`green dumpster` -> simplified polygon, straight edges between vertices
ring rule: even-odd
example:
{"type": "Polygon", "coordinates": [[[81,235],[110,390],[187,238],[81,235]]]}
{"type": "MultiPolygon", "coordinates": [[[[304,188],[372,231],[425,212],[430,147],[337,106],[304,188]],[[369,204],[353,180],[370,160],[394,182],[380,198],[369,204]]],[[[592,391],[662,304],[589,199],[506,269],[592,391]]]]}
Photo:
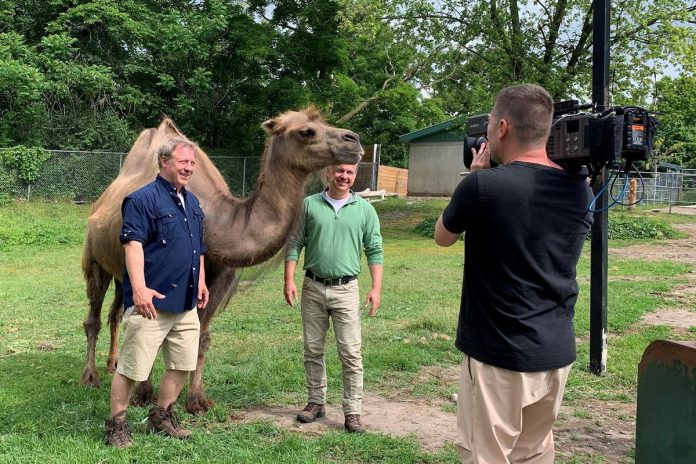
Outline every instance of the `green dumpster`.
{"type": "Polygon", "coordinates": [[[696,464],[696,342],[655,341],[646,348],[638,368],[638,389],[636,431],[636,464],[696,464]]]}

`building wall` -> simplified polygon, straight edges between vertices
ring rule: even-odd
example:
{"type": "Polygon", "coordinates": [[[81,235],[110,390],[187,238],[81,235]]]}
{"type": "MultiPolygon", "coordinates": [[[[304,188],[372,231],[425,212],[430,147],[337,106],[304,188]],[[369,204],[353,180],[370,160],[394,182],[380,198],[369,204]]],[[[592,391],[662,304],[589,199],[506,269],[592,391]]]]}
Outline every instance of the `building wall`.
{"type": "Polygon", "coordinates": [[[463,177],[459,173],[467,171],[463,163],[463,141],[431,143],[433,142],[411,143],[409,149],[408,195],[415,196],[450,196],[463,177]]]}

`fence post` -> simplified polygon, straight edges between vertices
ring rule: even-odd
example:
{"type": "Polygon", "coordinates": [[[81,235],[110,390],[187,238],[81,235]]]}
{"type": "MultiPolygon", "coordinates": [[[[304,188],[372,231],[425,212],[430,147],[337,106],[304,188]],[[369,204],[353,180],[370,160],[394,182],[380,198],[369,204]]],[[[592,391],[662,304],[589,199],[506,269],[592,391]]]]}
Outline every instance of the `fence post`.
{"type": "Polygon", "coordinates": [[[672,191],[674,187],[670,184],[668,182],[668,195],[669,209],[668,213],[671,214],[672,212],[672,191]]]}
{"type": "Polygon", "coordinates": [[[242,193],[241,193],[243,197],[246,196],[245,191],[246,181],[247,161],[247,157],[243,157],[243,169],[242,188],[242,193]]]}

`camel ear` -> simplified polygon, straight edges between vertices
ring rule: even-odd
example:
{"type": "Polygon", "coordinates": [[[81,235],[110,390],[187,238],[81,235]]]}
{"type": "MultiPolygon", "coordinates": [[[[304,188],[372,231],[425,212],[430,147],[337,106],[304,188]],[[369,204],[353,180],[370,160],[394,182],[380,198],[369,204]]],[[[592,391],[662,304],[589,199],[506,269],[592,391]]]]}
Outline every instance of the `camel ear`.
{"type": "Polygon", "coordinates": [[[274,119],[270,119],[262,123],[262,128],[269,134],[275,133],[274,132],[278,125],[276,120],[274,119]]]}

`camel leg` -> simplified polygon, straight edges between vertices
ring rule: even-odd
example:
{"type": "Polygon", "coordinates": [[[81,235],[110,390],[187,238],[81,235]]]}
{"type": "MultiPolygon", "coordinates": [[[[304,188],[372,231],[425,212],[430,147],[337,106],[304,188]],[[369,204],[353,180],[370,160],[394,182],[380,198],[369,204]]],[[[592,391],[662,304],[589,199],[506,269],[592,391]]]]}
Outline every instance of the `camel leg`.
{"type": "Polygon", "coordinates": [[[143,406],[156,403],[157,398],[154,393],[154,389],[152,381],[152,371],[146,380],[138,383],[131,398],[130,404],[136,406],[143,406]]]}
{"type": "Polygon", "coordinates": [[[214,309],[210,305],[204,311],[198,311],[201,325],[198,356],[196,370],[190,373],[190,383],[186,401],[185,409],[192,414],[204,413],[214,405],[212,401],[207,399],[205,395],[203,380],[203,371],[205,363],[205,357],[206,353],[209,349],[211,340],[210,333],[210,322],[214,313],[214,309]]]}
{"type": "Polygon", "coordinates": [[[200,330],[199,349],[196,370],[190,374],[190,380],[185,409],[192,414],[204,413],[214,405],[212,401],[207,399],[204,391],[203,374],[205,362],[205,356],[210,347],[211,341],[210,327],[212,319],[215,315],[216,311],[226,304],[233,286],[235,277],[234,269],[211,266],[209,270],[206,266],[206,274],[208,286],[210,293],[209,302],[207,308],[198,311],[200,322],[200,330]]]}
{"type": "Polygon", "coordinates": [[[123,317],[123,298],[122,283],[115,279],[114,278],[115,288],[115,292],[114,299],[111,305],[108,318],[110,329],[110,348],[107,363],[107,372],[114,373],[116,370],[118,359],[118,343],[119,325],[123,317]]]}
{"type": "Polygon", "coordinates": [[[86,280],[86,288],[89,301],[89,311],[83,323],[83,325],[87,338],[87,348],[86,365],[82,375],[80,383],[83,385],[99,387],[101,384],[96,368],[95,357],[96,345],[101,327],[101,310],[104,298],[112,277],[97,263],[92,261],[84,272],[86,280]]]}

